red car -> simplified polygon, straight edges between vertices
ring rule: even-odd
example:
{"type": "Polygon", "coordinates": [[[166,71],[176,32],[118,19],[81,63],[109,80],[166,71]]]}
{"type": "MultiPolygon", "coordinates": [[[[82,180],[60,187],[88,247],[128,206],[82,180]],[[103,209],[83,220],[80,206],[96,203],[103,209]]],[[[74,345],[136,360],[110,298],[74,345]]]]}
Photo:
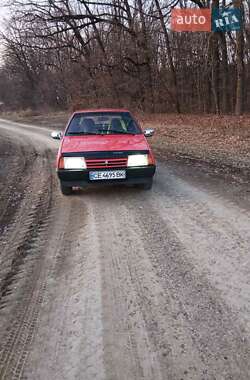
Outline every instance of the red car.
{"type": "Polygon", "coordinates": [[[153,136],[154,130],[150,129],[143,131],[137,122],[128,110],[120,109],[101,109],[97,110],[84,110],[76,112],[72,115],[63,135],[61,132],[52,132],[51,136],[56,139],[62,139],[58,153],[57,160],[57,172],[61,186],[61,190],[64,195],[69,195],[72,191],[72,187],[83,187],[88,184],[93,183],[113,183],[132,184],[137,185],[145,189],[151,189],[156,167],[154,157],[145,137],[153,136]]]}

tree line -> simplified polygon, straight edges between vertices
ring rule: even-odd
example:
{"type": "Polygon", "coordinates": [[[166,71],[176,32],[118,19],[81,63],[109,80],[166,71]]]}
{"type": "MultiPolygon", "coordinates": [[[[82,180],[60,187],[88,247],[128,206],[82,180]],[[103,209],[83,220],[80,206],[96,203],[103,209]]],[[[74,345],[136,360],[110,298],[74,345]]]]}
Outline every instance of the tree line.
{"type": "Polygon", "coordinates": [[[250,25],[249,21],[250,1],[234,0],[228,4],[226,0],[89,0],[8,0],[12,15],[7,27],[0,37],[4,48],[0,72],[0,99],[9,109],[44,108],[62,109],[73,107],[123,106],[148,112],[221,113],[239,115],[250,110],[250,25]],[[223,7],[240,8],[242,17],[242,26],[240,30],[227,32],[175,32],[170,29],[171,9],[175,7],[219,8],[223,7]]]}

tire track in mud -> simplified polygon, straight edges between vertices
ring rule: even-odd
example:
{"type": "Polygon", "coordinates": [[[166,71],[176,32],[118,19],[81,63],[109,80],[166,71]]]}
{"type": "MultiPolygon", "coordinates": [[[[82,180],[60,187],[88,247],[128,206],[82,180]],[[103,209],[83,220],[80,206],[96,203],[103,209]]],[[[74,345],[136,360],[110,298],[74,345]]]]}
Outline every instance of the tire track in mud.
{"type": "Polygon", "coordinates": [[[98,235],[102,249],[103,282],[102,286],[103,296],[104,350],[106,367],[112,378],[130,379],[152,378],[159,379],[161,375],[173,379],[180,378],[191,379],[216,379],[218,375],[231,379],[248,379],[250,371],[248,359],[250,352],[248,338],[244,331],[244,325],[238,320],[234,309],[228,307],[222,295],[189,257],[188,249],[176,234],[171,222],[161,216],[157,199],[143,192],[121,190],[118,194],[93,195],[98,235]],[[154,370],[160,369],[152,375],[149,362],[152,361],[154,370]],[[147,366],[142,358],[147,356],[147,366]]]}
{"type": "MultiPolygon", "coordinates": [[[[62,261],[61,256],[63,251],[69,249],[67,229],[71,224],[70,232],[74,229],[73,217],[79,210],[70,199],[65,206],[62,195],[58,196],[58,187],[55,181],[55,177],[52,163],[55,159],[55,152],[51,153],[54,145],[50,144],[51,148],[47,147],[48,137],[40,133],[36,134],[36,128],[32,133],[32,139],[28,132],[18,126],[15,147],[16,153],[22,152],[24,165],[19,167],[25,189],[23,197],[16,211],[8,221],[8,225],[0,239],[1,248],[0,259],[0,379],[18,379],[22,378],[25,365],[29,354],[33,339],[39,323],[41,309],[48,295],[48,284],[60,269],[62,261]],[[73,206],[73,210],[69,220],[69,211],[73,206]]],[[[15,180],[15,171],[13,170],[9,183],[15,180]]],[[[3,133],[9,135],[9,131],[4,126],[3,133]]],[[[5,210],[9,211],[7,205],[5,210]]]]}
{"type": "Polygon", "coordinates": [[[9,227],[10,222],[14,217],[24,196],[25,188],[24,178],[28,176],[28,161],[35,159],[35,151],[31,149],[25,152],[23,147],[16,144],[15,145],[5,136],[3,140],[1,136],[0,147],[1,152],[0,154],[1,160],[0,171],[0,190],[1,194],[0,211],[0,235],[4,234],[9,227]]]}
{"type": "Polygon", "coordinates": [[[50,285],[48,289],[47,302],[44,303],[43,310],[29,357],[29,361],[25,367],[24,378],[31,379],[42,379],[52,378],[57,380],[73,378],[78,379],[105,379],[101,363],[102,357],[102,351],[100,347],[102,339],[100,313],[100,298],[98,254],[98,248],[94,243],[95,234],[91,221],[92,217],[89,213],[89,208],[83,200],[75,194],[65,202],[59,210],[58,219],[62,221],[60,231],[60,242],[55,257],[55,264],[50,277],[50,285]],[[39,360],[39,366],[36,365],[39,360]],[[50,327],[48,330],[48,322],[50,327]]]}
{"type": "MultiPolygon", "coordinates": [[[[1,265],[0,274],[0,306],[12,280],[19,271],[18,267],[23,264],[24,259],[28,254],[34,240],[35,241],[40,232],[45,228],[46,224],[45,218],[48,213],[51,206],[51,178],[49,173],[48,177],[38,179],[40,182],[38,188],[34,186],[30,189],[29,193],[25,193],[25,198],[21,204],[19,213],[17,209],[17,215],[9,226],[8,231],[1,238],[0,243],[2,246],[0,260],[1,265]]],[[[42,170],[36,161],[31,174],[31,184],[36,176],[37,170],[42,170]]]]}
{"type": "MultiPolygon", "coordinates": [[[[8,225],[1,237],[0,242],[1,249],[0,256],[0,379],[17,379],[21,378],[24,366],[39,316],[41,305],[44,299],[49,269],[53,262],[50,257],[50,264],[46,264],[46,258],[49,238],[51,233],[51,225],[55,224],[53,219],[56,218],[58,202],[53,191],[55,184],[55,179],[52,175],[51,154],[48,149],[37,150],[35,144],[27,144],[24,137],[18,137],[13,149],[17,155],[16,159],[24,163],[19,165],[16,174],[13,166],[8,183],[12,183],[16,180],[20,179],[20,187],[25,190],[22,198],[15,212],[6,218],[2,215],[2,224],[8,221],[8,225]]],[[[9,211],[9,207],[7,203],[4,210],[9,211]]]]}
{"type": "Polygon", "coordinates": [[[246,207],[240,207],[234,202],[232,198],[226,199],[222,197],[213,189],[208,193],[200,189],[195,188],[183,180],[178,179],[169,177],[168,196],[173,197],[170,203],[163,190],[157,192],[157,197],[154,197],[154,203],[161,201],[162,206],[159,212],[163,220],[170,225],[187,249],[188,254],[209,280],[220,292],[227,304],[235,311],[244,326],[245,333],[250,334],[250,321],[249,316],[250,306],[249,293],[250,289],[249,278],[250,264],[249,260],[250,238],[249,226],[250,224],[250,213],[246,207]]]}
{"type": "Polygon", "coordinates": [[[124,207],[118,203],[122,200],[116,196],[105,191],[104,197],[99,193],[94,201],[88,203],[95,203],[92,212],[95,217],[96,232],[99,243],[102,281],[101,285],[102,299],[102,308],[104,351],[104,358],[106,378],[124,380],[131,379],[164,379],[160,362],[159,355],[153,342],[141,311],[138,292],[143,297],[144,291],[138,291],[132,275],[130,263],[136,267],[142,263],[133,256],[141,253],[140,244],[135,244],[139,236],[134,231],[131,217],[124,212],[124,207]],[[114,208],[119,206],[119,214],[110,209],[110,203],[111,199],[114,208]]]}
{"type": "MultiPolygon", "coordinates": [[[[28,199],[28,203],[33,200],[31,208],[26,206],[19,216],[18,223],[13,223],[9,236],[10,242],[6,245],[1,257],[3,263],[0,274],[1,278],[0,296],[1,318],[1,331],[4,331],[4,326],[8,326],[8,334],[1,336],[0,353],[0,379],[19,378],[28,352],[28,347],[31,341],[39,313],[39,308],[42,302],[46,282],[42,275],[43,267],[42,263],[43,257],[43,252],[47,242],[48,228],[51,216],[51,181],[48,183],[45,178],[40,178],[41,196],[32,199],[28,199]],[[27,214],[27,208],[31,209],[27,214]]],[[[36,165],[33,166],[37,169],[36,165]]]]}
{"type": "MultiPolygon", "coordinates": [[[[181,357],[184,362],[184,356],[188,354],[187,366],[185,378],[192,378],[216,379],[218,374],[230,379],[249,379],[250,367],[248,359],[250,352],[248,339],[245,334],[244,327],[237,318],[236,311],[228,306],[221,294],[208,279],[204,273],[195,265],[195,261],[190,260],[188,249],[182,242],[180,238],[176,233],[166,213],[164,219],[160,216],[163,209],[159,209],[158,199],[153,197],[150,199],[143,193],[140,202],[148,202],[147,210],[142,207],[138,213],[134,214],[136,225],[140,227],[143,245],[154,267],[166,297],[170,299],[166,305],[169,310],[167,314],[170,325],[176,326],[175,341],[170,351],[176,350],[180,343],[183,349],[179,357],[175,356],[174,362],[178,363],[181,357]],[[197,351],[199,360],[195,360],[195,366],[191,356],[197,351]],[[188,343],[191,337],[192,341],[188,343]]],[[[138,205],[139,196],[129,197],[127,206],[132,213],[136,204],[138,205]]],[[[146,304],[142,305],[142,311],[146,304]]],[[[173,379],[178,375],[174,374],[173,379]]],[[[177,194],[175,200],[179,198],[177,194]]]]}
{"type": "MultiPolygon", "coordinates": [[[[172,302],[170,295],[163,287],[155,268],[156,266],[144,245],[145,238],[144,231],[135,220],[133,211],[137,210],[137,216],[142,212],[132,206],[133,202],[126,202],[126,198],[131,199],[131,193],[124,191],[123,197],[112,195],[113,207],[119,208],[119,214],[111,212],[109,205],[111,198],[107,193],[98,203],[95,212],[100,238],[102,242],[103,257],[103,284],[102,288],[104,309],[103,316],[104,322],[105,360],[108,372],[112,379],[163,379],[167,376],[171,379],[179,378],[192,379],[201,379],[193,363],[196,362],[197,367],[205,369],[200,358],[199,351],[194,346],[191,338],[176,319],[172,320],[172,312],[171,308],[172,302]],[[183,340],[189,344],[192,354],[183,350],[183,340]],[[104,227],[108,240],[101,235],[104,227]],[[176,335],[183,336],[178,341],[176,335]],[[105,255],[108,249],[109,255],[105,255]],[[106,226],[105,220],[109,221],[106,226]]],[[[132,196],[139,197],[136,190],[132,196]]]]}
{"type": "Polygon", "coordinates": [[[33,340],[39,326],[41,309],[48,297],[48,284],[57,270],[58,262],[63,249],[67,250],[68,246],[64,246],[65,239],[57,238],[63,235],[66,226],[68,222],[67,216],[69,210],[63,210],[61,206],[61,198],[54,199],[55,203],[55,209],[50,210],[50,212],[44,219],[45,227],[30,244],[29,254],[39,256],[35,259],[30,272],[30,277],[27,278],[28,272],[26,275],[27,282],[24,291],[24,297],[21,301],[20,308],[16,309],[17,318],[15,318],[13,326],[5,339],[6,344],[3,348],[3,354],[0,358],[0,362],[2,365],[0,372],[0,379],[19,379],[23,378],[23,373],[33,340]],[[61,208],[61,214],[56,208],[61,208]],[[56,219],[61,216],[60,220],[56,219]],[[52,238],[56,235],[55,239],[52,238]]]}
{"type": "MultiPolygon", "coordinates": [[[[3,235],[0,242],[2,248],[0,258],[0,380],[6,380],[23,378],[27,360],[30,354],[31,347],[40,349],[46,343],[42,341],[41,346],[32,345],[34,337],[38,333],[41,322],[41,312],[48,302],[52,307],[55,295],[52,295],[53,299],[49,301],[51,286],[56,279],[64,279],[64,273],[72,264],[71,260],[76,256],[72,253],[78,253],[77,264],[72,270],[75,276],[78,263],[82,269],[84,259],[79,252],[83,239],[79,242],[79,246],[75,247],[75,242],[80,240],[78,234],[82,219],[82,215],[79,211],[79,207],[83,206],[82,202],[75,198],[65,200],[59,193],[55,177],[52,163],[55,159],[55,153],[45,147],[48,138],[38,135],[37,140],[35,134],[29,148],[26,138],[26,131],[23,137],[21,133],[18,149],[23,149],[26,154],[32,149],[35,153],[33,162],[28,162],[28,171],[25,181],[29,182],[29,187],[26,191],[18,209],[7,229],[3,235]]],[[[68,281],[58,298],[63,297],[64,313],[70,313],[70,305],[72,294],[76,291],[68,281]]],[[[42,339],[45,332],[49,334],[48,339],[51,333],[46,324],[42,334],[42,339]]],[[[28,375],[35,369],[29,367],[28,375]]],[[[62,337],[62,331],[59,331],[58,339],[62,337]]],[[[71,327],[68,321],[65,327],[71,327]]],[[[82,314],[78,310],[78,315],[82,314]]]]}

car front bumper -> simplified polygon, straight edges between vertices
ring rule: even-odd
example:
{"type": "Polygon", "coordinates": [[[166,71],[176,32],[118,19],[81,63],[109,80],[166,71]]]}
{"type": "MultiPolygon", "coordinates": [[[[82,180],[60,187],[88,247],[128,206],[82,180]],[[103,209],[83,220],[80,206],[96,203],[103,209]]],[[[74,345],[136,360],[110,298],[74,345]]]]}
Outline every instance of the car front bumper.
{"type": "Polygon", "coordinates": [[[125,167],[117,168],[94,169],[78,170],[73,170],[57,169],[58,178],[63,186],[72,187],[83,187],[89,184],[101,183],[104,184],[116,184],[120,183],[125,184],[143,184],[152,181],[156,169],[155,165],[151,165],[143,167],[139,167],[123,168],[125,167]],[[114,170],[126,170],[126,179],[104,180],[99,180],[91,181],[89,178],[89,171],[111,171],[114,170]]]}

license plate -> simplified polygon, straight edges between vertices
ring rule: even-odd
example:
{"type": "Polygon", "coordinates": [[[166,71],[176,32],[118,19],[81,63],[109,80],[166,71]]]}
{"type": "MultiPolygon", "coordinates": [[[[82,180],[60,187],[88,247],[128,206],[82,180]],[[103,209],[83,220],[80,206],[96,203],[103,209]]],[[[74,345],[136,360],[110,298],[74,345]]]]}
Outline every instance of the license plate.
{"type": "Polygon", "coordinates": [[[114,170],[110,171],[90,171],[89,174],[89,178],[91,181],[96,180],[106,180],[121,179],[125,179],[126,177],[126,171],[124,170],[114,170]]]}

